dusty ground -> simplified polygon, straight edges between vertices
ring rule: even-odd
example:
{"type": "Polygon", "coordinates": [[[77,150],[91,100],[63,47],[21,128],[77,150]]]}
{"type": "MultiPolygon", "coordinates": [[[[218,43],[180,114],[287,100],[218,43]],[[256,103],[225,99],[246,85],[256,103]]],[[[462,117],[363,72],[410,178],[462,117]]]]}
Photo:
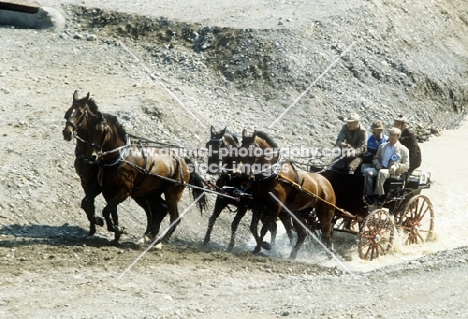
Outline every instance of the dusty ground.
{"type": "MultiPolygon", "coordinates": [[[[122,14],[59,5],[56,1],[43,1],[45,5],[60,7],[70,23],[61,33],[0,28],[0,156],[0,317],[7,318],[268,318],[287,316],[294,318],[408,318],[462,317],[467,311],[466,298],[468,251],[468,199],[466,189],[466,123],[461,126],[467,97],[466,84],[467,69],[466,4],[457,1],[399,5],[391,1],[319,2],[315,5],[299,1],[237,1],[226,8],[215,3],[176,1],[161,4],[157,11],[146,2],[86,1],[79,4],[135,14],[150,13],[156,20],[128,17],[130,26],[122,21],[122,14]],[[341,122],[336,117],[353,108],[362,112],[365,124],[380,116],[388,125],[397,108],[425,127],[451,129],[423,144],[424,169],[432,172],[435,183],[426,193],[435,204],[437,241],[418,248],[396,245],[394,253],[371,263],[358,259],[354,237],[336,237],[336,248],[342,264],[332,260],[311,240],[294,263],[286,260],[290,250],[281,236],[277,250],[255,257],[249,253],[252,243],[246,218],[241,225],[234,253],[225,252],[232,215],[226,213],[221,217],[208,247],[201,245],[209,213],[188,212],[168,246],[147,253],[133,265],[146,248],[135,244],[144,231],[144,212],[129,200],[120,206],[121,223],[127,230],[118,247],[110,246],[111,235],[101,227],[93,238],[85,238],[89,224],[79,206],[83,194],[73,167],[73,144],[62,141],[63,114],[71,104],[73,91],[80,90],[80,96],[89,91],[103,111],[116,114],[129,132],[166,142],[201,148],[209,136],[209,125],[225,126],[239,133],[241,128],[265,128],[354,40],[358,48],[315,87],[290,112],[295,115],[269,131],[283,145],[328,145],[341,122]],[[194,119],[118,44],[125,43],[206,126],[194,125],[194,119]],[[178,36],[165,38],[167,25],[160,29],[154,25],[164,15],[178,36]],[[191,42],[177,33],[187,29],[206,36],[191,42]],[[132,31],[145,32],[154,27],[159,33],[131,38],[132,31]],[[221,50],[227,40],[238,45],[237,49],[221,50]],[[259,41],[264,41],[265,57],[260,64],[259,41]],[[117,23],[98,27],[104,17],[117,23]],[[247,54],[253,46],[257,52],[251,56],[247,54]],[[418,12],[420,19],[407,20],[418,12]],[[223,69],[214,66],[230,61],[223,69]],[[250,32],[239,28],[257,28],[250,32]]],[[[187,195],[181,204],[181,212],[190,203],[187,195]]],[[[99,210],[105,203],[98,197],[96,206],[99,210]]]]}

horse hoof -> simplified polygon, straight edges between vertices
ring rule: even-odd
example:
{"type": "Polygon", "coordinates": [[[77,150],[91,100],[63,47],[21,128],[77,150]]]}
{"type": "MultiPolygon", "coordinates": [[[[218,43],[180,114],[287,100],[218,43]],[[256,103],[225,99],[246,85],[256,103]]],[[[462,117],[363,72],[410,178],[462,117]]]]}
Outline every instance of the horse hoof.
{"type": "Polygon", "coordinates": [[[140,244],[145,244],[150,243],[154,240],[154,236],[153,238],[150,234],[144,234],[137,242],[137,244],[142,245],[140,244]]]}
{"type": "Polygon", "coordinates": [[[252,254],[257,254],[261,251],[261,247],[256,247],[252,252],[252,254]]]}
{"type": "Polygon", "coordinates": [[[163,246],[161,242],[155,245],[154,246],[155,249],[160,250],[161,250],[163,246]]]}
{"type": "Polygon", "coordinates": [[[96,224],[102,227],[104,226],[104,222],[103,218],[99,217],[95,217],[95,224],[96,224]]]}
{"type": "Polygon", "coordinates": [[[267,242],[263,242],[261,246],[262,246],[263,249],[267,250],[271,250],[271,245],[267,242]]]}
{"type": "Polygon", "coordinates": [[[226,250],[227,252],[231,252],[233,250],[234,246],[233,245],[229,245],[226,250]]]}
{"type": "Polygon", "coordinates": [[[114,225],[113,230],[110,231],[115,232],[116,236],[118,233],[120,237],[121,234],[125,234],[125,228],[123,227],[115,226],[114,225]]]}
{"type": "Polygon", "coordinates": [[[96,232],[96,229],[93,224],[92,226],[91,224],[89,232],[87,236],[88,237],[89,237],[93,236],[96,232]]]}

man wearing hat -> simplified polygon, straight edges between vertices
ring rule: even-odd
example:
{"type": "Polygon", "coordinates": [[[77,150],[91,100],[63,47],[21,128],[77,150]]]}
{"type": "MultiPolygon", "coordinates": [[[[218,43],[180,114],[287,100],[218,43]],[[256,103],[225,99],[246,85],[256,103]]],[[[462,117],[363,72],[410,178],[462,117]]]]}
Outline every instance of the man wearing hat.
{"type": "Polygon", "coordinates": [[[377,120],[372,123],[371,129],[372,133],[367,140],[367,151],[375,155],[380,145],[388,141],[388,137],[387,135],[383,133],[384,129],[384,127],[381,121],[377,120]]]}
{"type": "Polygon", "coordinates": [[[401,130],[397,128],[393,128],[389,130],[389,135],[388,142],[380,145],[376,154],[373,160],[373,167],[370,167],[363,170],[363,174],[365,175],[365,185],[364,194],[368,196],[369,201],[373,204],[375,204],[377,198],[370,195],[376,195],[381,197],[385,194],[383,185],[386,179],[390,177],[397,179],[400,178],[400,175],[408,171],[409,167],[409,152],[407,148],[399,142],[399,140],[401,134],[401,130]],[[372,188],[373,176],[377,176],[377,179],[375,189],[372,188]]]}
{"type": "Polygon", "coordinates": [[[346,124],[342,126],[340,131],[336,140],[336,145],[342,149],[343,158],[336,163],[333,167],[334,169],[343,170],[343,169],[352,174],[353,174],[356,169],[362,161],[362,156],[366,151],[366,131],[360,124],[360,119],[358,114],[351,112],[345,120],[346,124]]]}
{"type": "Polygon", "coordinates": [[[415,134],[413,130],[408,127],[408,120],[401,113],[399,116],[395,117],[394,122],[394,127],[401,130],[400,143],[407,147],[409,151],[409,163],[410,161],[409,174],[410,174],[417,168],[421,165],[422,160],[422,156],[420,148],[415,134]]]}

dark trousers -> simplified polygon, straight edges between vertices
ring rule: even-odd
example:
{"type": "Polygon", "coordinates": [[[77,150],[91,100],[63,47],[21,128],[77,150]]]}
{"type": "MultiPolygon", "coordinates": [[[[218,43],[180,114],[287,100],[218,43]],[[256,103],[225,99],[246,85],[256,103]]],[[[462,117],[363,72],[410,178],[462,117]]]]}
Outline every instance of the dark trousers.
{"type": "Polygon", "coordinates": [[[332,166],[332,170],[337,171],[347,172],[350,170],[356,171],[356,170],[362,162],[362,158],[360,157],[344,157],[339,160],[332,166]]]}

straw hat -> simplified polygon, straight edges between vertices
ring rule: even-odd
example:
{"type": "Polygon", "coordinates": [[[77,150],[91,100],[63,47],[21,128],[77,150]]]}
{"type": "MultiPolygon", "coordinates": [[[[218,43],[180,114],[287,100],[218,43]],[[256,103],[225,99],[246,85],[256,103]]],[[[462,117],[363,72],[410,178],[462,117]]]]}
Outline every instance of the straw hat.
{"type": "Polygon", "coordinates": [[[379,120],[377,120],[373,122],[371,128],[371,130],[379,129],[383,130],[384,128],[384,127],[381,121],[379,120]]]}
{"type": "Polygon", "coordinates": [[[394,121],[402,122],[404,123],[408,123],[408,121],[404,115],[402,114],[399,115],[394,118],[394,121]]]}
{"type": "Polygon", "coordinates": [[[356,113],[351,112],[351,114],[350,112],[347,118],[345,118],[346,123],[347,122],[355,122],[360,120],[360,118],[358,114],[356,113]]]}

